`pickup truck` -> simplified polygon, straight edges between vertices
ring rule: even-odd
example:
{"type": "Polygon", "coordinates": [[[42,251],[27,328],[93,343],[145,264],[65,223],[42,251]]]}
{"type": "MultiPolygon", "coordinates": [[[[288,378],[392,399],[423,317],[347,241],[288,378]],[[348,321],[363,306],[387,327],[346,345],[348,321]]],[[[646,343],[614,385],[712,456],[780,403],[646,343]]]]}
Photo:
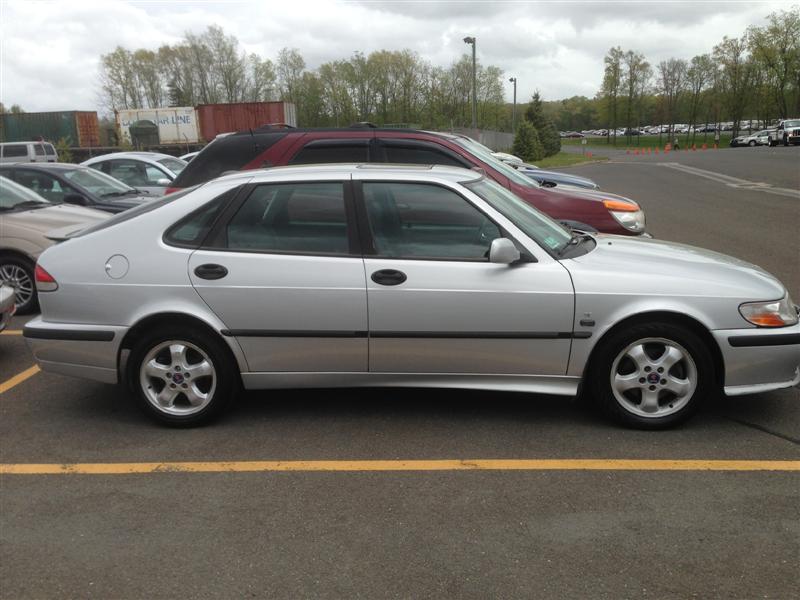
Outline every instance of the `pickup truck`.
{"type": "Polygon", "coordinates": [[[777,127],[769,137],[769,146],[776,146],[781,143],[785,146],[796,143],[800,143],[800,119],[789,119],[780,121],[777,127]]]}

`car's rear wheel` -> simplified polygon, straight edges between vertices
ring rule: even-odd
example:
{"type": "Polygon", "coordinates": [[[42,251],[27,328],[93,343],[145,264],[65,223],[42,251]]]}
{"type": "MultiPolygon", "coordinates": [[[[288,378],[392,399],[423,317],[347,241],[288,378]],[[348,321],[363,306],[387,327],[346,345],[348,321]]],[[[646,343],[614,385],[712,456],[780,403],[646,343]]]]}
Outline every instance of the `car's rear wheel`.
{"type": "Polygon", "coordinates": [[[194,426],[209,422],[220,415],[236,394],[238,387],[236,368],[221,340],[205,332],[176,329],[163,329],[145,336],[137,342],[131,353],[128,370],[128,380],[141,408],[151,417],[163,423],[173,426],[194,426]]]}
{"type": "Polygon", "coordinates": [[[714,392],[714,368],[711,353],[701,338],[689,329],[680,325],[663,322],[636,325],[611,334],[598,348],[591,375],[594,394],[609,415],[628,426],[646,429],[660,429],[674,426],[688,419],[697,409],[702,401],[714,392]]]}
{"type": "Polygon", "coordinates": [[[38,299],[36,291],[34,275],[34,265],[32,261],[12,255],[0,255],[0,282],[8,285],[14,289],[16,310],[17,314],[28,314],[38,309],[38,299]]]}

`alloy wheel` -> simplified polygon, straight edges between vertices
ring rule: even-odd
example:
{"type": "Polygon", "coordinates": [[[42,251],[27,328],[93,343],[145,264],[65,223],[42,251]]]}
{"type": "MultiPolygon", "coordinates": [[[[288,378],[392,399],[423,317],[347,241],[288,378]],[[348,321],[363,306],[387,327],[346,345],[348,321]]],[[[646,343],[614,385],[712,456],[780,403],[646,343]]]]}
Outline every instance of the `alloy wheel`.
{"type": "Polygon", "coordinates": [[[217,374],[215,366],[207,353],[197,346],[186,341],[170,340],[159,343],[147,353],[140,366],[139,379],[142,390],[146,398],[158,411],[171,415],[182,416],[195,414],[203,410],[212,401],[217,385],[217,374]]]}
{"type": "Polygon", "coordinates": [[[15,303],[17,307],[24,306],[31,300],[35,292],[34,284],[31,278],[24,268],[16,264],[8,263],[4,264],[0,264],[0,282],[10,286],[15,292],[15,303]]]}
{"type": "Polygon", "coordinates": [[[678,412],[689,403],[697,387],[698,381],[698,371],[691,354],[682,346],[673,341],[663,338],[644,338],[631,343],[619,353],[612,364],[610,376],[611,390],[618,403],[630,413],[647,418],[664,417],[678,412]]]}

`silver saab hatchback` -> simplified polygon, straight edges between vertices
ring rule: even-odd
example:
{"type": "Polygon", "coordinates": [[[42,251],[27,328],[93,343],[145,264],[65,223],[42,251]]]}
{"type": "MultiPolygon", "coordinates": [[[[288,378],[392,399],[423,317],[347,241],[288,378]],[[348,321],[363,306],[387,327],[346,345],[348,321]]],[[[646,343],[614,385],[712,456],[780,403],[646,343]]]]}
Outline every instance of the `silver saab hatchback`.
{"type": "Polygon", "coordinates": [[[571,233],[477,172],[457,168],[389,165],[326,165],[282,168],[233,174],[117,215],[43,252],[35,272],[43,315],[25,325],[24,333],[41,369],[111,383],[128,382],[146,413],[170,425],[193,425],[219,415],[239,389],[374,386],[444,387],[510,390],[573,396],[583,388],[612,415],[630,426],[661,429],[690,417],[701,401],[720,391],[732,396],[794,386],[800,381],[800,328],[797,311],[782,283],[760,268],[720,254],[663,241],[571,233]]]}

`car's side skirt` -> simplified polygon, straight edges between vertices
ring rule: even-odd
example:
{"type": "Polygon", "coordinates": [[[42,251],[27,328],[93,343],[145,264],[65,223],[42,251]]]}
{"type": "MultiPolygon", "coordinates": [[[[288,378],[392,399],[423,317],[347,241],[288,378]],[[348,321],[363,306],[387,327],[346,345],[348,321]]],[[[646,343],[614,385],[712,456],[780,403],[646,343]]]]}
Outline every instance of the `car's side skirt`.
{"type": "Polygon", "coordinates": [[[316,373],[296,372],[284,372],[278,373],[256,372],[254,373],[242,373],[243,386],[247,389],[312,388],[382,387],[417,387],[492,390],[573,396],[577,394],[580,378],[568,376],[510,375],[491,375],[448,373],[359,373],[337,372],[316,373]]]}

